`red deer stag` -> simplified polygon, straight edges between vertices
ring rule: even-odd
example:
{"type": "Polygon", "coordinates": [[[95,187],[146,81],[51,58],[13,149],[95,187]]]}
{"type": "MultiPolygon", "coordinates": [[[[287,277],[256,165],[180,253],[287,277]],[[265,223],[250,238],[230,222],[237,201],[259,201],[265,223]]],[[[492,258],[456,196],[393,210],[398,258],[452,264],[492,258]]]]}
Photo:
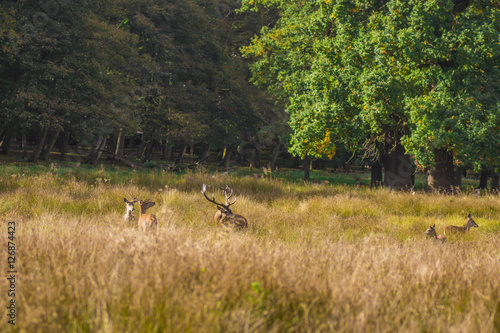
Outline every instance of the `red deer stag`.
{"type": "Polygon", "coordinates": [[[440,235],[438,236],[435,229],[435,224],[431,226],[424,232],[424,235],[429,236],[429,237],[442,242],[446,241],[446,237],[442,235],[440,235]]]}
{"type": "Polygon", "coordinates": [[[464,233],[469,231],[471,227],[478,227],[478,226],[475,221],[471,218],[471,214],[468,214],[468,216],[465,225],[462,227],[451,225],[448,226],[444,228],[444,235],[449,234],[457,232],[464,233]]]}
{"type": "Polygon", "coordinates": [[[138,226],[140,230],[145,231],[148,229],[152,229],[156,228],[157,224],[157,220],[155,215],[150,213],[146,213],[146,210],[151,207],[155,205],[155,202],[146,201],[140,200],[134,199],[139,202],[140,214],[138,222],[138,226]]]}
{"type": "Polygon", "coordinates": [[[231,229],[238,230],[246,229],[248,225],[246,218],[241,215],[235,214],[231,211],[230,206],[234,204],[237,198],[235,198],[233,202],[230,202],[230,198],[232,197],[234,191],[228,185],[223,189],[225,193],[226,199],[225,204],[216,202],[215,199],[215,194],[212,194],[212,200],[206,194],[206,184],[203,184],[201,193],[203,193],[206,199],[211,202],[217,205],[218,211],[215,213],[214,218],[215,223],[217,226],[221,226],[227,229],[231,229]]]}

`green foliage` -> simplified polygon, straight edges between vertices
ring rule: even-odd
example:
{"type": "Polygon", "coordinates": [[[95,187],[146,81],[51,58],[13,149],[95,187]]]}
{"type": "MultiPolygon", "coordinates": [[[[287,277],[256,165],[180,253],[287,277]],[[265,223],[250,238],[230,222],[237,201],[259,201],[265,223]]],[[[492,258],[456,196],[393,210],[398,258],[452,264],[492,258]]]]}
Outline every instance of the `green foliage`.
{"type": "Polygon", "coordinates": [[[472,1],[464,8],[451,2],[388,1],[383,3],[357,0],[294,1],[243,1],[245,10],[270,7],[279,7],[280,17],[275,26],[263,28],[259,36],[254,38],[251,44],[243,49],[244,55],[255,60],[252,69],[255,83],[267,87],[278,96],[286,100],[293,132],[290,151],[301,155],[324,156],[334,152],[334,144],[342,142],[356,148],[366,137],[381,138],[388,130],[406,133],[402,142],[407,151],[423,166],[433,165],[433,152],[435,148],[443,148],[453,151],[460,163],[491,164],[498,163],[498,154],[493,150],[499,145],[500,111],[498,99],[500,76],[500,47],[498,43],[500,28],[500,9],[492,1],[472,1]]]}
{"type": "Polygon", "coordinates": [[[135,1],[111,0],[104,3],[80,1],[17,1],[3,1],[0,7],[0,121],[0,141],[2,149],[10,139],[21,137],[44,147],[46,134],[56,137],[63,132],[74,141],[90,146],[94,139],[121,135],[130,136],[142,133],[143,142],[150,145],[154,142],[182,144],[209,143],[214,147],[236,148],[240,142],[255,135],[259,126],[274,120],[263,117],[278,110],[269,111],[270,99],[248,82],[249,72],[237,49],[248,41],[248,35],[233,32],[233,25],[247,28],[258,15],[234,15],[240,3],[229,1],[169,1],[147,0],[135,1]]]}

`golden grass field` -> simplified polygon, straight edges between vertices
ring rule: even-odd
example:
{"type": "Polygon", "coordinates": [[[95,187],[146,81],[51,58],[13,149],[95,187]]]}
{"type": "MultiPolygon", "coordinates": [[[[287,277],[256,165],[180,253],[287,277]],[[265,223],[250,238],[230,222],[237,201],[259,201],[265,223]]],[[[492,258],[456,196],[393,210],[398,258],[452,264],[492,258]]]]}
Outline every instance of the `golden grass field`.
{"type": "Polygon", "coordinates": [[[5,168],[0,175],[0,218],[2,222],[1,307],[7,315],[7,221],[16,221],[16,326],[10,325],[4,314],[0,323],[0,332],[500,332],[500,199],[498,195],[443,195],[417,191],[416,195],[379,188],[374,189],[333,184],[315,185],[273,179],[194,173],[178,176],[160,173],[119,175],[102,169],[87,174],[72,170],[48,170],[41,172],[20,172],[5,168]],[[207,201],[200,192],[203,183],[213,186],[231,184],[238,198],[233,211],[248,218],[249,228],[246,232],[225,232],[212,225],[216,207],[207,201]],[[123,222],[124,197],[149,199],[157,202],[149,211],[158,217],[159,226],[156,232],[139,232],[135,224],[123,222]],[[434,223],[439,235],[447,224],[463,225],[469,212],[479,226],[465,235],[449,237],[444,244],[425,238],[422,232],[434,223]]]}

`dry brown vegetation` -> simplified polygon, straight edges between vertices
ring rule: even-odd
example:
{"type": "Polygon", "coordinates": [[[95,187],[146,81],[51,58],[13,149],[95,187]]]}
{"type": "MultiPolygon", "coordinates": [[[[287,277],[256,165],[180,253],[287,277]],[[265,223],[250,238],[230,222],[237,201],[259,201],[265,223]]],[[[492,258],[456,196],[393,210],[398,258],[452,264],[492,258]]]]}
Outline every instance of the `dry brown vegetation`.
{"type": "MultiPolygon", "coordinates": [[[[500,327],[500,198],[494,195],[478,197],[473,195],[451,196],[424,193],[410,194],[383,189],[355,188],[337,185],[315,186],[266,179],[218,177],[208,174],[189,174],[179,178],[152,174],[151,186],[142,186],[132,174],[126,185],[105,181],[82,181],[70,174],[61,175],[45,172],[36,174],[3,175],[0,187],[0,216],[2,221],[17,221],[18,291],[16,295],[18,314],[15,330],[2,316],[0,331],[39,332],[406,332],[498,332],[500,327]],[[234,210],[248,218],[249,228],[244,232],[225,232],[213,227],[214,207],[199,193],[203,183],[215,185],[230,184],[239,194],[234,210]],[[157,201],[150,211],[159,219],[156,232],[139,232],[136,224],[123,222],[123,197],[135,197],[157,201]],[[462,225],[470,211],[479,227],[464,235],[450,236],[444,244],[426,239],[422,232],[435,223],[439,234],[448,223],[462,225]]],[[[2,279],[1,308],[6,309],[6,280],[2,279]]],[[[5,226],[2,241],[7,241],[5,226]]]]}

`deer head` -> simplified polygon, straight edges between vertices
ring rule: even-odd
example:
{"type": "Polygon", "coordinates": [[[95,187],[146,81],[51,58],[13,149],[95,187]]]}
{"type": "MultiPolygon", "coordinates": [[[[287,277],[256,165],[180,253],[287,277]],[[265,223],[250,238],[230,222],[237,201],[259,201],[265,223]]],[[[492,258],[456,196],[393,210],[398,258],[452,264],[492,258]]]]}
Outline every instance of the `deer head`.
{"type": "Polygon", "coordinates": [[[476,228],[478,227],[477,223],[473,220],[470,213],[469,213],[467,218],[466,225],[465,225],[467,229],[470,229],[472,227],[476,227],[476,228]]]}
{"type": "Polygon", "coordinates": [[[424,235],[432,237],[437,237],[437,235],[435,229],[435,224],[431,226],[424,232],[424,235]]]}
{"type": "Polygon", "coordinates": [[[134,218],[131,213],[135,210],[134,205],[136,201],[137,200],[129,201],[125,198],[124,197],[124,201],[126,205],[126,212],[123,218],[126,221],[128,221],[134,218]]]}
{"type": "Polygon", "coordinates": [[[134,199],[134,202],[139,202],[140,212],[141,215],[146,213],[146,210],[154,206],[155,204],[155,202],[148,201],[136,199],[134,199]]]}
{"type": "Polygon", "coordinates": [[[129,201],[125,198],[124,197],[124,201],[126,204],[126,211],[131,213],[131,212],[135,210],[134,205],[134,204],[136,201],[137,200],[129,201]]]}

